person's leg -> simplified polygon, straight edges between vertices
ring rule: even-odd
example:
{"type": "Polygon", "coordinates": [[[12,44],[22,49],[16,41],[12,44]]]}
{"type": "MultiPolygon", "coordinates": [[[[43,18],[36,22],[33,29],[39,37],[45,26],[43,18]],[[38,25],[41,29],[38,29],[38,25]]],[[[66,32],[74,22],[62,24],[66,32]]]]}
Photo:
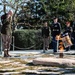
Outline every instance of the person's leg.
{"type": "Polygon", "coordinates": [[[71,46],[69,46],[65,48],[65,51],[69,51],[71,48],[71,46]]]}
{"type": "Polygon", "coordinates": [[[7,36],[3,34],[2,35],[2,40],[4,53],[4,57],[5,57],[9,56],[7,54],[7,36]]]}
{"type": "Polygon", "coordinates": [[[43,38],[43,51],[45,54],[45,38],[43,38]]]}
{"type": "Polygon", "coordinates": [[[8,35],[7,42],[8,40],[7,47],[7,55],[10,56],[11,56],[9,53],[11,41],[12,40],[10,35],[9,37],[8,35]]]}
{"type": "Polygon", "coordinates": [[[46,41],[44,37],[43,39],[43,51],[45,54],[45,45],[46,45],[45,41],[46,41]]]}
{"type": "Polygon", "coordinates": [[[75,50],[75,38],[74,36],[72,41],[73,45],[73,49],[75,50]]]}
{"type": "MultiPolygon", "coordinates": [[[[69,45],[66,49],[66,51],[69,51],[71,48],[70,43],[68,41],[69,45]]],[[[71,39],[71,41],[72,41],[72,40],[71,39]]]]}
{"type": "Polygon", "coordinates": [[[68,47],[67,46],[66,51],[69,51],[70,47],[68,47]]]}
{"type": "Polygon", "coordinates": [[[45,43],[46,46],[45,47],[46,51],[49,47],[49,38],[46,38],[45,43]]]}
{"type": "Polygon", "coordinates": [[[52,40],[53,51],[54,53],[57,52],[57,41],[54,36],[52,40]]]}

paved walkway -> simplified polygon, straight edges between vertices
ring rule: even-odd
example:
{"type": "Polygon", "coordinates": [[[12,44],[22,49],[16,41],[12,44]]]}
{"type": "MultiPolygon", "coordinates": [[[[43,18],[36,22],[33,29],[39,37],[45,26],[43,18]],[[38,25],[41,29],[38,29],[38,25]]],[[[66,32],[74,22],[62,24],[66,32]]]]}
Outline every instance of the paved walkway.
{"type": "MultiPolygon", "coordinates": [[[[61,75],[61,74],[65,75],[69,74],[68,75],[71,73],[75,75],[75,71],[74,67],[65,67],[59,66],[61,67],[56,66],[52,66],[40,65],[35,65],[32,63],[34,59],[42,57],[40,58],[43,58],[55,57],[55,58],[59,57],[59,56],[58,52],[56,55],[54,55],[52,50],[49,50],[45,52],[47,53],[43,53],[43,50],[26,50],[24,51],[10,51],[10,53],[12,56],[13,57],[5,58],[4,59],[3,55],[0,55],[0,75],[61,75]]],[[[64,52],[65,56],[64,54],[64,58],[70,58],[75,59],[75,54],[74,56],[75,51],[71,51],[67,52],[64,52]]]]}

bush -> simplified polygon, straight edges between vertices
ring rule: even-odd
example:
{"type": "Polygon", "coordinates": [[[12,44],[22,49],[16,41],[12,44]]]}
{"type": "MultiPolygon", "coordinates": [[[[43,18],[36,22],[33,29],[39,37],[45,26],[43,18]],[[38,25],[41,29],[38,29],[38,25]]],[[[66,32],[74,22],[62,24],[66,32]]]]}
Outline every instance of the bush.
{"type": "Polygon", "coordinates": [[[42,47],[42,41],[41,34],[41,30],[32,30],[28,29],[26,30],[17,30],[13,32],[13,35],[15,39],[14,44],[15,42],[15,49],[24,49],[22,50],[27,49],[41,49],[42,47]]]}

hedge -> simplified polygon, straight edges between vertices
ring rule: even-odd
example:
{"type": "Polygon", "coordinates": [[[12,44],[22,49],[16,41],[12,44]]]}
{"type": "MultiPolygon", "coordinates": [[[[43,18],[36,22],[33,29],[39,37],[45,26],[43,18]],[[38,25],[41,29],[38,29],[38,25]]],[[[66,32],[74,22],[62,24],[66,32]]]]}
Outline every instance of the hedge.
{"type": "Polygon", "coordinates": [[[25,30],[27,29],[23,30],[17,30],[13,32],[14,39],[15,49],[17,50],[22,49],[20,50],[31,49],[41,49],[42,47],[42,43],[41,30],[40,29],[38,30],[34,30],[30,29],[32,30],[29,29],[25,30]]]}

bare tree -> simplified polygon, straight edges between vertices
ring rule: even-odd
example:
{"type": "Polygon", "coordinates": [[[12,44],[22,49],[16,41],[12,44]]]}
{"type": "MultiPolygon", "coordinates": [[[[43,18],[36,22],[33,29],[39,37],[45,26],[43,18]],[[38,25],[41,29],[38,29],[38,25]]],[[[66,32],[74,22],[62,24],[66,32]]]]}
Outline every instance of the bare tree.
{"type": "Polygon", "coordinates": [[[13,23],[13,27],[15,27],[15,25],[17,22],[16,16],[18,15],[16,15],[18,11],[20,11],[21,8],[22,10],[22,5],[26,4],[26,2],[30,1],[28,0],[1,0],[0,5],[4,7],[2,8],[4,9],[0,10],[0,12],[4,12],[5,13],[10,9],[12,9],[14,12],[12,20],[13,19],[12,25],[13,23]]]}

